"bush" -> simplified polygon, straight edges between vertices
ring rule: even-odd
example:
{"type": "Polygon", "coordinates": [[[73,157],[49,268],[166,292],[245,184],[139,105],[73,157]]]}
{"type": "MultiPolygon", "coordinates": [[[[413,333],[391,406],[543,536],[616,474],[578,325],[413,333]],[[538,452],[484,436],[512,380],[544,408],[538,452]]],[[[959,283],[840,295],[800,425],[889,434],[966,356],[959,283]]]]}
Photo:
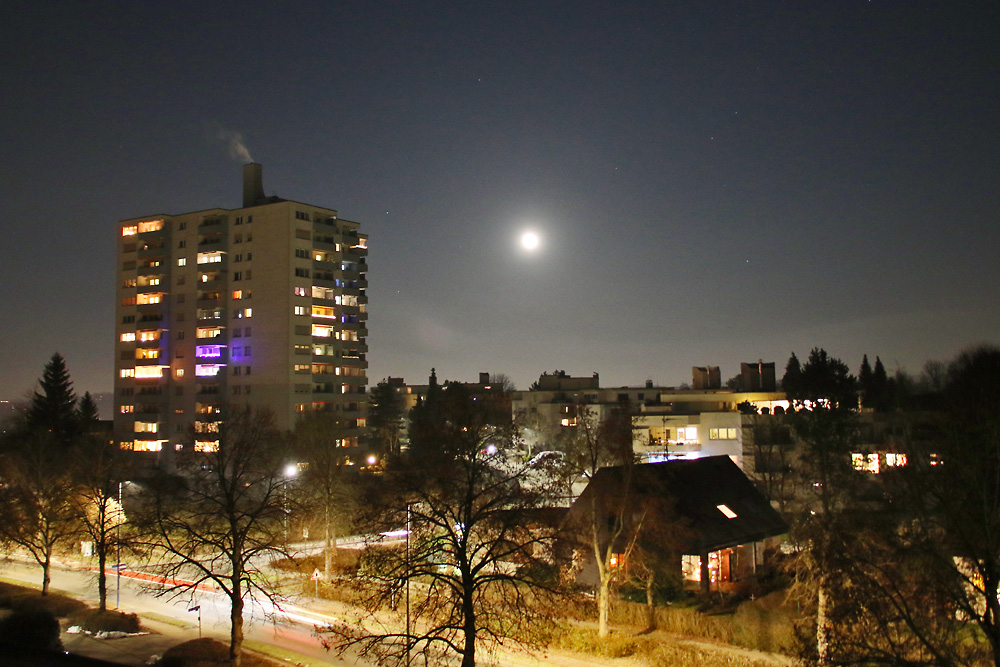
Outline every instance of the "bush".
{"type": "Polygon", "coordinates": [[[61,652],[63,648],[60,638],[60,625],[52,613],[44,609],[20,609],[0,620],[0,644],[5,644],[25,649],[52,652],[61,652]]]}
{"type": "Polygon", "coordinates": [[[17,611],[22,610],[26,611],[43,610],[50,612],[57,618],[64,617],[87,608],[85,603],[62,595],[51,593],[43,597],[38,590],[22,586],[0,582],[0,608],[5,608],[17,611]]]}
{"type": "MultiPolygon", "coordinates": [[[[156,664],[160,667],[221,667],[229,664],[229,645],[211,638],[199,638],[182,643],[166,651],[162,657],[156,664]]],[[[241,667],[277,667],[278,663],[245,651],[241,655],[241,667]]]]}
{"type": "Polygon", "coordinates": [[[136,614],[127,614],[122,612],[109,610],[102,612],[95,610],[88,610],[75,613],[68,617],[68,624],[78,626],[89,633],[110,632],[120,632],[133,634],[141,631],[140,621],[136,614]]]}

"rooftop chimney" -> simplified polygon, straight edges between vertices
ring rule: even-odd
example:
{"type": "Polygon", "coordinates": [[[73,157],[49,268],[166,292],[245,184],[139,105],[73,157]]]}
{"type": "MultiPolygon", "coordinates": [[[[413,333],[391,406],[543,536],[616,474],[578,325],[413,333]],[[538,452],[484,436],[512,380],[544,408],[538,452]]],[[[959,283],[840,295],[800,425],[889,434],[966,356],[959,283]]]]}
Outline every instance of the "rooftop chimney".
{"type": "Polygon", "coordinates": [[[243,166],[243,208],[252,207],[265,198],[262,182],[262,165],[251,162],[243,166]]]}

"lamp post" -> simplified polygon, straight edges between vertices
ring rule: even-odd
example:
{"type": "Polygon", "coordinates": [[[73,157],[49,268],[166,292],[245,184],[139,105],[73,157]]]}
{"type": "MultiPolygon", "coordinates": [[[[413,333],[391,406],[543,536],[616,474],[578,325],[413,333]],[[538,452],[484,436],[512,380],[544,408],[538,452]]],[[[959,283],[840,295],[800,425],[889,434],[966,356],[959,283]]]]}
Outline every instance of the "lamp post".
{"type": "Polygon", "coordinates": [[[410,539],[411,517],[411,504],[407,502],[406,509],[406,522],[405,555],[406,563],[405,567],[406,581],[405,585],[406,629],[406,659],[405,663],[406,667],[410,667],[411,651],[411,628],[410,605],[410,539]]]}
{"type": "Polygon", "coordinates": [[[288,507],[287,488],[289,483],[297,476],[298,468],[296,464],[289,464],[284,467],[283,474],[284,480],[282,484],[282,507],[283,521],[284,543],[287,548],[288,543],[288,507]]]}
{"type": "Polygon", "coordinates": [[[118,485],[118,513],[116,529],[116,611],[120,610],[120,590],[121,568],[121,525],[124,518],[124,514],[122,502],[123,494],[123,483],[121,480],[118,485]]]}

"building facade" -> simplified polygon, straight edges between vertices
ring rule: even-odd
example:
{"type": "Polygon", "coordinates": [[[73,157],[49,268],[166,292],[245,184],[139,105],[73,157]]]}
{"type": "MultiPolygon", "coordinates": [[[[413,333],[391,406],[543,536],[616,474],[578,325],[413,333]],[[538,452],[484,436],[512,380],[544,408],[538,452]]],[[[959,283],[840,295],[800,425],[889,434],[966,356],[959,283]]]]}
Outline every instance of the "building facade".
{"type": "Polygon", "coordinates": [[[250,163],[243,170],[243,207],[236,209],[218,208],[177,215],[154,215],[120,221],[117,251],[115,409],[115,436],[122,448],[139,452],[205,451],[217,446],[217,434],[227,404],[247,404],[269,408],[279,429],[292,428],[299,413],[311,410],[331,410],[356,431],[345,445],[354,444],[366,421],[366,306],[367,236],[359,232],[359,223],[339,218],[336,210],[263,195],[261,165],[250,163]]]}

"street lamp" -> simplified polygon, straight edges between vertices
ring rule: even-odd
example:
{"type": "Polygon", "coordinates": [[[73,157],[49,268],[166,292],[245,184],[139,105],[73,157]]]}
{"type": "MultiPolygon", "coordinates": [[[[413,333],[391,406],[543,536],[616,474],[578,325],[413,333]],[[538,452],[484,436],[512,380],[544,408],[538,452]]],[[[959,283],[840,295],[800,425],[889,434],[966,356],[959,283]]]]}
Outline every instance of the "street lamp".
{"type": "Polygon", "coordinates": [[[288,515],[289,511],[288,507],[287,490],[288,485],[297,475],[299,467],[295,464],[287,464],[283,471],[283,475],[284,479],[282,485],[282,505],[283,522],[284,542],[287,547],[288,544],[288,515]]]}

